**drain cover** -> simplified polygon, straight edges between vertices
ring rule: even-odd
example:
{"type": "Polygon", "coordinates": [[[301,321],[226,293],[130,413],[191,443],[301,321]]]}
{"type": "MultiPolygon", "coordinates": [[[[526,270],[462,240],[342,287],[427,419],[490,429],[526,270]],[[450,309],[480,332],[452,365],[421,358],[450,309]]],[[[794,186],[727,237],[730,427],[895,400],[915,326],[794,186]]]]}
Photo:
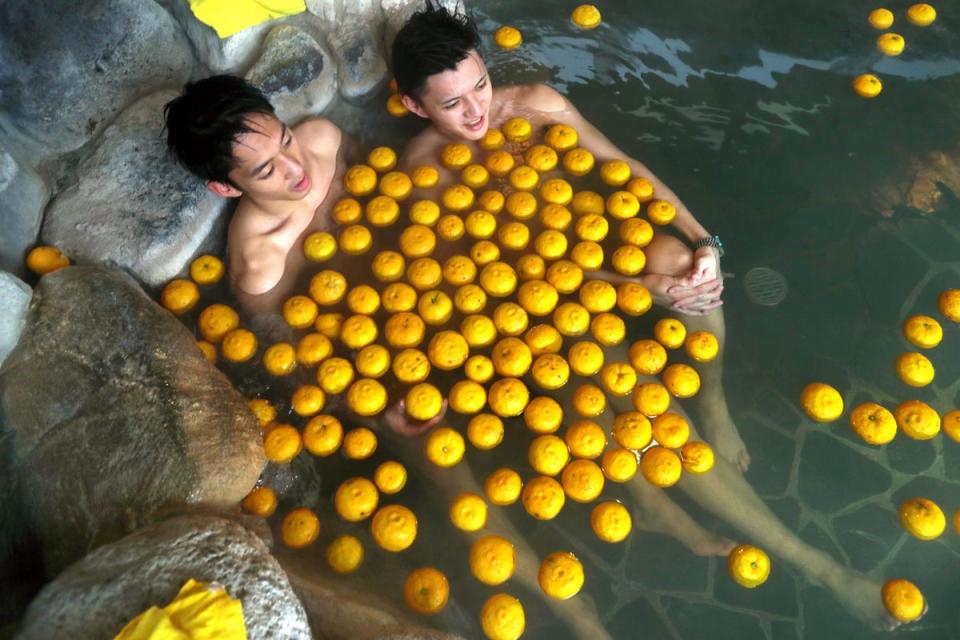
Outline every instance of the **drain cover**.
{"type": "Polygon", "coordinates": [[[775,306],[782,302],[787,294],[787,283],[785,277],[777,271],[767,267],[756,267],[749,270],[744,277],[743,284],[748,299],[756,304],[767,306],[775,306]]]}

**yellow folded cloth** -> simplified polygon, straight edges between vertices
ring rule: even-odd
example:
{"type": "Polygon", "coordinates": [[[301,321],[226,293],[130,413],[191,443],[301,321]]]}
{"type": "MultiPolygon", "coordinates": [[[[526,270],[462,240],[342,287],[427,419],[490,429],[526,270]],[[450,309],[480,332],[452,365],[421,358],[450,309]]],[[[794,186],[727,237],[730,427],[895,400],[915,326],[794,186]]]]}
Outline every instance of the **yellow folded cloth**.
{"type": "Polygon", "coordinates": [[[163,608],[153,607],[136,617],[123,628],[113,640],[246,640],[247,636],[243,619],[241,602],[232,598],[222,589],[190,579],[182,588],[174,600],[163,608]]]}
{"type": "Polygon", "coordinates": [[[191,9],[197,19],[213,28],[221,39],[245,29],[267,21],[304,12],[306,8],[304,0],[189,0],[191,9]]]}

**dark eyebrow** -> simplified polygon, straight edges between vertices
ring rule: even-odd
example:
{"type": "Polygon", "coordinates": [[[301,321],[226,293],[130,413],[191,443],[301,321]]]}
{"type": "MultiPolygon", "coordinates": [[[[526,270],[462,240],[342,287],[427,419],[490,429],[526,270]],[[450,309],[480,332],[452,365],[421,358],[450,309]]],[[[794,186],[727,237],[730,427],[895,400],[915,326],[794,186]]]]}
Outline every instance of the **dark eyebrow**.
{"type": "MultiPolygon", "coordinates": [[[[251,177],[255,177],[257,175],[272,162],[274,158],[270,158],[270,159],[258,166],[254,168],[251,172],[251,177]]],[[[286,137],[288,129],[285,123],[281,123],[282,128],[281,131],[281,143],[286,137]]]]}

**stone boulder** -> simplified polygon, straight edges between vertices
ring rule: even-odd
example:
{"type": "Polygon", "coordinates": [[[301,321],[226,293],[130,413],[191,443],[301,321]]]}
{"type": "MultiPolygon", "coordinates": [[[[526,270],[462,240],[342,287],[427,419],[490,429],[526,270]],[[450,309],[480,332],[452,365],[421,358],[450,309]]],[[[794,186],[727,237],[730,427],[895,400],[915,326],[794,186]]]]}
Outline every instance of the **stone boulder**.
{"type": "Polygon", "coordinates": [[[161,0],[161,4],[167,7],[183,28],[194,48],[200,61],[214,74],[243,74],[253,65],[260,51],[263,40],[267,32],[281,22],[285,22],[290,18],[285,18],[256,25],[222,39],[217,34],[214,29],[198,20],[190,9],[189,0],[161,0]]]}
{"type": "Polygon", "coordinates": [[[263,542],[253,533],[234,521],[208,516],[191,515],[178,517],[146,527],[118,541],[101,547],[69,568],[44,588],[29,606],[17,638],[24,640],[111,640],[127,622],[151,606],[163,606],[174,598],[182,585],[190,578],[222,584],[229,595],[241,601],[249,640],[308,640],[312,637],[305,613],[282,569],[263,542]]]}
{"type": "Polygon", "coordinates": [[[0,236],[0,269],[6,270],[18,275],[25,275],[25,257],[28,250],[35,243],[40,231],[43,210],[49,199],[50,191],[45,181],[31,168],[20,162],[4,148],[0,147],[0,223],[4,231],[0,236]]]}
{"type": "Polygon", "coordinates": [[[248,81],[262,90],[275,108],[278,118],[293,125],[306,117],[322,113],[337,93],[337,73],[329,53],[309,32],[289,24],[271,28],[264,42],[262,55],[245,76],[248,81]]]}
{"type": "Polygon", "coordinates": [[[27,516],[44,548],[45,560],[51,575],[99,545],[113,541],[171,511],[187,508],[234,509],[256,482],[265,464],[259,425],[244,400],[224,376],[204,359],[188,329],[147,297],[127,274],[96,267],[68,267],[42,277],[35,289],[22,337],[0,370],[0,404],[6,431],[0,437],[12,440],[12,462],[22,490],[27,516]]]}
{"type": "MultiPolygon", "coordinates": [[[[396,35],[413,13],[423,8],[423,3],[417,0],[379,0],[385,21],[384,26],[383,45],[388,63],[391,52],[392,45],[396,35]]],[[[464,6],[461,0],[437,0],[438,4],[442,5],[452,12],[464,11],[464,6]]]]}
{"type": "Polygon", "coordinates": [[[0,271],[0,365],[2,365],[7,356],[11,352],[18,342],[25,323],[26,313],[32,294],[31,288],[17,277],[9,273],[0,271]]]}
{"type": "Polygon", "coordinates": [[[229,201],[210,192],[202,182],[177,164],[168,154],[163,133],[163,105],[178,94],[168,89],[142,99],[121,114],[103,134],[94,153],[79,165],[77,184],[59,193],[48,208],[42,230],[43,241],[56,246],[77,262],[117,266],[130,272],[148,285],[158,286],[180,273],[226,211],[229,201]]]}
{"type": "Polygon", "coordinates": [[[383,47],[383,30],[384,18],[378,0],[307,0],[308,10],[319,18],[322,31],[332,51],[337,68],[340,94],[348,100],[355,100],[374,92],[387,78],[387,69],[383,47]]]}
{"type": "Polygon", "coordinates": [[[138,0],[86,0],[82,2],[67,1],[3,0],[0,8],[0,84],[3,88],[3,116],[0,120],[0,128],[34,153],[27,160],[45,159],[76,149],[102,132],[112,119],[134,100],[164,87],[180,87],[190,76],[195,63],[190,44],[172,16],[155,2],[138,0]]]}

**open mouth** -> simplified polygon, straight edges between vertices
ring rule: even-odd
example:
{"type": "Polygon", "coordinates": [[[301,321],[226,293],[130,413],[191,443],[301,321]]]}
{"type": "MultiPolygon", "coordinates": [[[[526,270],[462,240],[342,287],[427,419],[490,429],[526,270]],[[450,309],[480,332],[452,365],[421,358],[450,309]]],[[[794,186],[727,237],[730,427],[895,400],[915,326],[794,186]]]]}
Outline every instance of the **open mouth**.
{"type": "Polygon", "coordinates": [[[293,186],[293,191],[297,192],[301,192],[305,191],[309,188],[311,184],[309,176],[305,173],[302,179],[293,186]]]}
{"type": "Polygon", "coordinates": [[[470,131],[477,131],[481,130],[485,122],[485,116],[482,116],[472,122],[468,122],[464,124],[465,128],[470,131]]]}

